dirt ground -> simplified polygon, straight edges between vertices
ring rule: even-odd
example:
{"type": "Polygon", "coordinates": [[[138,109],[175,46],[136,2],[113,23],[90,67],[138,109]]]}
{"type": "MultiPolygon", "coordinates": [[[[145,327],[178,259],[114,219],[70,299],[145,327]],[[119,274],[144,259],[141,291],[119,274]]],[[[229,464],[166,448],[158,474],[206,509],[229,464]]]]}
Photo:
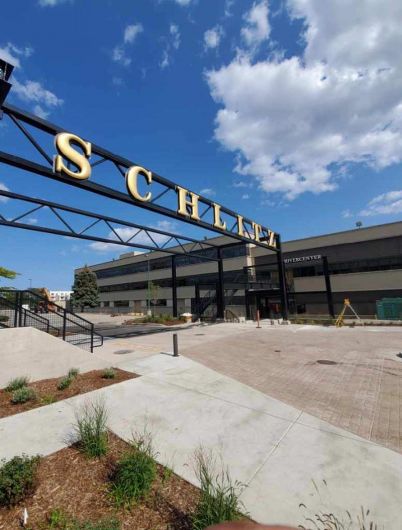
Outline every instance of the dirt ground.
{"type": "Polygon", "coordinates": [[[87,521],[96,522],[100,520],[115,517],[122,523],[122,529],[148,530],[191,530],[190,518],[200,494],[198,489],[173,473],[158,465],[157,478],[148,497],[129,509],[115,507],[108,491],[110,474],[117,459],[130,448],[128,444],[110,432],[109,437],[109,450],[107,456],[97,459],[88,459],[75,447],[65,448],[43,459],[40,463],[36,490],[32,496],[11,509],[0,508],[0,530],[16,530],[21,528],[20,521],[25,506],[29,516],[29,528],[33,530],[42,530],[48,527],[46,523],[52,510],[60,510],[65,514],[82,522],[87,521]]]}
{"type": "Polygon", "coordinates": [[[135,374],[115,368],[115,377],[111,379],[102,378],[103,370],[95,370],[81,374],[74,378],[70,386],[63,390],[58,390],[57,385],[61,378],[56,378],[46,379],[30,383],[27,385],[36,392],[36,399],[25,403],[15,404],[11,402],[12,392],[7,392],[4,390],[0,390],[0,418],[13,415],[22,412],[81,394],[82,394],[130,379],[139,377],[135,374]]]}

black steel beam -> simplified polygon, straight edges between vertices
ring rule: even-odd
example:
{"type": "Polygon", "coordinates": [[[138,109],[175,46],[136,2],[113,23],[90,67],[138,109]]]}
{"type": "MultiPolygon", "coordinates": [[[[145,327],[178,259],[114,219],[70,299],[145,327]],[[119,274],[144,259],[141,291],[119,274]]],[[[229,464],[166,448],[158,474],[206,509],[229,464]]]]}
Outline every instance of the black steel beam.
{"type": "Polygon", "coordinates": [[[172,275],[172,307],[173,317],[178,317],[178,313],[177,292],[177,285],[176,256],[173,255],[171,259],[172,275]]]}
{"type": "MultiPolygon", "coordinates": [[[[234,232],[223,230],[202,220],[197,221],[188,217],[178,215],[176,210],[151,202],[136,201],[126,194],[105,186],[92,182],[74,179],[54,173],[52,169],[14,155],[0,152],[0,161],[18,168],[38,174],[77,187],[117,200],[131,204],[194,225],[249,243],[251,242],[258,246],[276,251],[262,242],[251,240],[250,231],[253,221],[243,216],[244,230],[250,237],[242,236],[234,232]]],[[[58,126],[11,105],[5,104],[2,108],[10,118],[22,121],[40,130],[53,135],[65,131],[58,126]]],[[[138,163],[115,154],[92,143],[92,153],[103,159],[110,160],[120,171],[124,175],[122,168],[126,169],[138,163]]],[[[153,180],[167,189],[176,191],[176,184],[152,171],[153,180]]],[[[233,219],[237,219],[237,213],[221,205],[221,212],[229,216],[233,219]]],[[[207,210],[211,209],[214,203],[210,199],[199,195],[199,202],[207,205],[207,210]]],[[[165,193],[161,192],[159,198],[165,193]]],[[[42,155],[45,154],[39,149],[42,155]]],[[[94,165],[98,164],[98,160],[94,165]]]]}
{"type": "Polygon", "coordinates": [[[223,261],[222,256],[221,249],[218,249],[218,270],[217,295],[217,319],[225,319],[225,301],[224,278],[223,261]]]}
{"type": "Polygon", "coordinates": [[[335,313],[332,293],[331,282],[329,271],[327,255],[322,257],[323,269],[324,276],[325,278],[326,292],[328,308],[329,315],[333,318],[335,318],[335,313]]]}
{"type": "MultiPolygon", "coordinates": [[[[0,216],[0,225],[47,233],[67,236],[79,239],[108,243],[153,251],[158,251],[173,255],[187,255],[209,261],[215,261],[219,258],[215,258],[198,254],[194,251],[188,253],[180,240],[187,244],[199,244],[200,250],[213,249],[217,248],[187,237],[157,229],[150,228],[137,224],[95,213],[40,199],[29,197],[0,189],[0,195],[12,199],[47,207],[62,221],[67,230],[61,230],[43,226],[26,224],[18,221],[33,211],[31,209],[14,219],[7,219],[3,216],[0,216]],[[173,248],[167,248],[157,245],[153,246],[142,243],[132,243],[130,238],[126,241],[119,239],[104,238],[87,234],[84,230],[79,233],[73,230],[70,225],[63,220],[57,210],[71,213],[90,218],[107,223],[115,223],[124,226],[172,238],[177,242],[182,250],[176,250],[173,248]]],[[[96,224],[91,222],[90,227],[96,224]]],[[[110,224],[106,224],[111,228],[110,224]]]]}
{"type": "Polygon", "coordinates": [[[282,311],[282,316],[284,320],[288,320],[288,302],[287,289],[285,269],[282,252],[280,236],[278,234],[277,242],[278,250],[277,257],[277,261],[279,280],[280,291],[282,311]]]}

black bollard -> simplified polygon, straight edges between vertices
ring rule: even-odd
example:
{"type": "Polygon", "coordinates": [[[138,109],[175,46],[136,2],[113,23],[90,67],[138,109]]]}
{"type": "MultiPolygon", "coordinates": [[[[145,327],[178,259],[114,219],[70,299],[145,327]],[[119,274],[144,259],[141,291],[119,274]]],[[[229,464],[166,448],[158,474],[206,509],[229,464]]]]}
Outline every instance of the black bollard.
{"type": "Polygon", "coordinates": [[[178,338],[177,333],[174,333],[173,336],[173,355],[174,357],[178,357],[179,356],[178,347],[178,338]]]}

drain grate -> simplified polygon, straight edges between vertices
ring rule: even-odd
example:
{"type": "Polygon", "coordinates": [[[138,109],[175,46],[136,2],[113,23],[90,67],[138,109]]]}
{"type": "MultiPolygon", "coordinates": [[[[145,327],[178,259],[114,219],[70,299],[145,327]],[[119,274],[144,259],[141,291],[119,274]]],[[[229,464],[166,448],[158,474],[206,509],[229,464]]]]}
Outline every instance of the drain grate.
{"type": "Polygon", "coordinates": [[[317,360],[316,363],[326,365],[337,365],[338,363],[334,361],[330,360],[325,360],[325,359],[323,360],[317,360]]]}
{"type": "Polygon", "coordinates": [[[195,336],[205,336],[205,334],[203,333],[197,333],[199,334],[195,334],[195,336]]]}
{"type": "Polygon", "coordinates": [[[132,353],[135,351],[133,350],[124,349],[122,350],[118,350],[113,353],[115,354],[125,354],[132,353]]]}

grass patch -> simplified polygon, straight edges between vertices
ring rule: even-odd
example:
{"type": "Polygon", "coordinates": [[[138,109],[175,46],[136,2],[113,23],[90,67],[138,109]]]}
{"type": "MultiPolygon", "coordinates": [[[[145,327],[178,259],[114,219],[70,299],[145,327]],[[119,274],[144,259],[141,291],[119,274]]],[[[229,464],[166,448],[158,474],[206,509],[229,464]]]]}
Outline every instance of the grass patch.
{"type": "Polygon", "coordinates": [[[99,457],[106,454],[108,446],[107,421],[107,412],[105,404],[101,401],[91,403],[87,403],[76,416],[75,432],[77,441],[81,450],[88,456],[92,458],[99,457]]]}
{"type": "Polygon", "coordinates": [[[9,382],[5,388],[5,391],[10,392],[12,392],[28,385],[29,381],[29,378],[25,376],[21,377],[19,377],[15,378],[10,381],[9,382]]]}
{"type": "Polygon", "coordinates": [[[48,523],[46,527],[47,530],[53,529],[58,530],[121,530],[121,523],[115,518],[110,518],[99,521],[95,523],[87,521],[82,522],[67,516],[62,510],[56,509],[49,514],[48,523]]]}
{"type": "Polygon", "coordinates": [[[241,511],[242,507],[239,497],[241,484],[237,482],[233,482],[227,470],[223,470],[215,476],[214,472],[215,462],[210,454],[208,455],[201,449],[195,453],[195,469],[197,477],[200,482],[201,493],[200,500],[192,517],[193,530],[203,530],[210,526],[228,521],[235,521],[245,518],[241,511]]]}
{"type": "Polygon", "coordinates": [[[67,376],[68,377],[72,379],[76,378],[79,374],[80,372],[78,368],[73,368],[75,367],[69,369],[67,376]]]}
{"type": "Polygon", "coordinates": [[[132,444],[132,448],[117,462],[112,476],[111,495],[117,506],[129,506],[147,496],[150,491],[157,474],[157,467],[154,456],[150,434],[144,433],[144,435],[134,440],[132,444]]]}
{"type": "Polygon", "coordinates": [[[25,498],[35,490],[37,470],[40,459],[38,456],[30,457],[24,455],[22,456],[17,456],[7,461],[3,460],[0,469],[0,506],[11,506],[16,504],[25,498]]]}
{"type": "Polygon", "coordinates": [[[20,388],[19,388],[12,393],[11,402],[14,404],[22,404],[36,399],[36,393],[34,389],[24,386],[20,388]]]}
{"type": "Polygon", "coordinates": [[[42,404],[44,405],[48,405],[53,403],[57,401],[57,397],[51,394],[47,394],[49,395],[43,395],[40,399],[42,404]]]}
{"type": "Polygon", "coordinates": [[[64,390],[68,388],[70,388],[69,387],[73,381],[73,378],[72,378],[67,375],[60,379],[57,385],[57,389],[60,390],[64,390]]]}
{"type": "Polygon", "coordinates": [[[116,376],[116,370],[115,372],[114,368],[111,367],[103,370],[102,375],[101,377],[104,379],[114,379],[116,376]]]}

